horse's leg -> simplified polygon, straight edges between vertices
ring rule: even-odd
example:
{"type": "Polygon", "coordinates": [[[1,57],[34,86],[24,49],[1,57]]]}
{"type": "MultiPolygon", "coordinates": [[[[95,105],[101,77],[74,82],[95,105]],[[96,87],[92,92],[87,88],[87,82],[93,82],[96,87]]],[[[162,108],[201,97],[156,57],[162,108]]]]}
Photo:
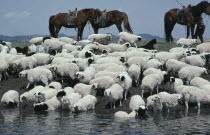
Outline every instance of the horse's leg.
{"type": "Polygon", "coordinates": [[[55,37],[56,38],[58,38],[58,34],[61,28],[60,24],[59,26],[56,26],[55,37]]]}
{"type": "Polygon", "coordinates": [[[116,26],[119,32],[122,32],[122,29],[121,24],[116,24],[116,26]]]}
{"type": "Polygon", "coordinates": [[[195,25],[193,23],[191,26],[191,35],[192,39],[195,39],[196,38],[194,33],[195,25]]]}
{"type": "Polygon", "coordinates": [[[94,33],[97,34],[98,34],[98,28],[96,27],[94,27],[94,33]]]}
{"type": "Polygon", "coordinates": [[[78,29],[77,37],[77,41],[78,41],[82,40],[83,30],[84,30],[84,26],[79,26],[78,29]]]}
{"type": "Polygon", "coordinates": [[[190,34],[190,27],[191,26],[187,25],[187,34],[186,38],[188,39],[188,38],[190,34]]]}

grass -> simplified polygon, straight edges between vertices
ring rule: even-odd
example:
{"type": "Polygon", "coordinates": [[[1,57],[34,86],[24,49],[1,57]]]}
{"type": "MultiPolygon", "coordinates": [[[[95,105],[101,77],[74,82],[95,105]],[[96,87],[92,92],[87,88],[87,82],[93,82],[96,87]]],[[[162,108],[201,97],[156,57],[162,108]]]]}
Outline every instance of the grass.
{"type": "Polygon", "coordinates": [[[12,42],[12,47],[21,47],[22,48],[26,46],[29,46],[31,44],[28,42],[12,42]]]}

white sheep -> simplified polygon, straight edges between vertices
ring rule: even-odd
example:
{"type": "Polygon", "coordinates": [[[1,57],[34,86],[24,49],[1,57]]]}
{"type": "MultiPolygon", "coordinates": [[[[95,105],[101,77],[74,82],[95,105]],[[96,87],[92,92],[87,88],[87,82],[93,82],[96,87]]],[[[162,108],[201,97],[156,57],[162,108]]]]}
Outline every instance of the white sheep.
{"type": "Polygon", "coordinates": [[[163,72],[159,69],[153,68],[149,68],[147,69],[143,72],[143,76],[145,77],[151,74],[158,74],[163,72]]]}
{"type": "Polygon", "coordinates": [[[156,94],[154,95],[152,95],[147,98],[146,108],[147,107],[149,109],[151,109],[155,112],[161,112],[163,107],[162,102],[161,104],[160,96],[156,94]]]}
{"type": "Polygon", "coordinates": [[[182,80],[178,78],[170,77],[170,81],[166,83],[161,85],[164,90],[171,92],[176,92],[176,88],[179,86],[183,85],[183,81],[182,80]]]}
{"type": "Polygon", "coordinates": [[[1,104],[3,104],[5,106],[19,106],[19,93],[17,91],[13,90],[10,90],[5,93],[4,94],[1,99],[1,104]]]}
{"type": "Polygon", "coordinates": [[[189,65],[183,62],[173,59],[169,59],[166,63],[166,68],[168,72],[177,73],[181,70],[179,69],[182,69],[184,67],[189,66],[189,65]]]}
{"type": "Polygon", "coordinates": [[[90,85],[95,84],[93,83],[97,83],[99,88],[104,89],[106,89],[112,86],[115,82],[116,81],[111,78],[112,77],[106,76],[103,76],[96,78],[90,81],[90,85]]]}
{"type": "Polygon", "coordinates": [[[53,78],[53,76],[51,71],[45,68],[39,67],[38,67],[30,70],[25,70],[19,73],[20,77],[23,78],[27,78],[28,82],[28,84],[26,88],[27,90],[29,86],[29,85],[33,83],[35,83],[35,87],[37,82],[41,82],[45,84],[45,86],[47,86],[50,80],[51,81],[53,78]]]}
{"type": "Polygon", "coordinates": [[[60,41],[58,40],[60,39],[46,39],[44,42],[44,44],[48,45],[50,47],[56,51],[56,55],[58,52],[59,51],[61,51],[63,45],[67,43],[60,41]]]}
{"type": "Polygon", "coordinates": [[[13,68],[19,71],[21,71],[27,69],[31,69],[37,66],[37,62],[35,58],[33,57],[23,57],[21,58],[16,60],[12,62],[12,64],[13,68]]]}
{"type": "Polygon", "coordinates": [[[116,82],[120,85],[121,85],[124,90],[125,101],[126,99],[127,101],[127,94],[129,90],[132,86],[132,79],[127,75],[129,74],[121,74],[117,76],[117,81],[116,82]]]}
{"type": "Polygon", "coordinates": [[[51,110],[55,110],[60,108],[62,104],[62,99],[64,95],[65,97],[65,92],[64,92],[57,94],[57,95],[50,99],[44,102],[39,103],[35,104],[34,105],[34,110],[37,111],[44,111],[51,110]]]}
{"type": "MultiPolygon", "coordinates": [[[[109,76],[110,77],[114,80],[116,80],[117,76],[123,72],[116,72],[104,71],[100,71],[95,74],[95,78],[98,78],[104,76],[109,76]]],[[[126,73],[127,73],[127,72],[126,71],[126,73]]]]}
{"type": "Polygon", "coordinates": [[[160,97],[161,104],[162,102],[162,107],[165,107],[163,108],[168,109],[168,113],[171,107],[172,108],[176,106],[177,105],[178,105],[180,99],[181,101],[182,95],[180,94],[170,94],[166,92],[160,92],[159,94],[158,92],[158,96],[160,97]]]}
{"type": "Polygon", "coordinates": [[[155,59],[151,59],[147,62],[146,66],[147,64],[147,69],[150,68],[154,68],[159,69],[163,68],[163,62],[162,64],[159,60],[155,59]]]}
{"type": "Polygon", "coordinates": [[[138,113],[138,115],[144,115],[146,111],[146,105],[144,101],[140,95],[133,95],[131,98],[129,105],[130,112],[131,111],[137,111],[138,113]]]}
{"type": "Polygon", "coordinates": [[[118,66],[110,66],[105,69],[105,71],[114,72],[127,72],[127,68],[125,66],[121,65],[116,65],[118,66]]]}
{"type": "Polygon", "coordinates": [[[122,65],[122,63],[118,58],[114,57],[103,57],[99,59],[96,61],[96,64],[101,64],[114,63],[120,65],[122,65]]]}
{"type": "Polygon", "coordinates": [[[59,40],[68,44],[76,44],[78,42],[73,39],[68,37],[62,37],[60,38],[59,39],[59,40]]]}
{"type": "Polygon", "coordinates": [[[34,37],[36,38],[32,38],[29,42],[31,44],[36,44],[37,45],[42,43],[43,39],[43,37],[34,37]]]}
{"type": "Polygon", "coordinates": [[[110,87],[111,88],[105,89],[104,93],[105,97],[108,101],[109,102],[111,103],[111,109],[112,107],[112,103],[114,107],[115,110],[115,105],[118,100],[120,100],[120,106],[122,106],[122,103],[121,102],[123,98],[123,91],[124,91],[122,87],[122,86],[119,85],[119,84],[115,84],[110,87]]]}
{"type": "Polygon", "coordinates": [[[37,65],[41,66],[42,65],[46,65],[50,63],[52,59],[52,58],[49,54],[41,53],[37,53],[33,55],[30,57],[34,57],[36,59],[37,63],[37,65]]]}
{"type": "Polygon", "coordinates": [[[120,42],[128,42],[135,46],[137,49],[137,42],[141,41],[143,39],[141,38],[143,37],[139,36],[125,32],[120,32],[119,35],[119,39],[118,43],[120,44],[120,42]]]}
{"type": "Polygon", "coordinates": [[[82,97],[86,96],[87,95],[91,95],[96,96],[97,90],[96,89],[98,88],[98,84],[96,83],[91,84],[93,85],[88,85],[81,83],[79,83],[75,85],[74,88],[75,93],[80,93],[78,94],[82,95],[82,97]]]}
{"type": "Polygon", "coordinates": [[[128,74],[133,81],[134,82],[136,83],[136,86],[138,86],[140,81],[141,69],[141,67],[140,66],[136,64],[132,64],[129,68],[128,70],[128,74]]]}
{"type": "Polygon", "coordinates": [[[57,95],[58,91],[55,89],[51,88],[47,88],[41,91],[37,91],[34,95],[35,95],[35,101],[36,103],[40,103],[48,100],[52,98],[57,95]]]}
{"type": "Polygon", "coordinates": [[[119,111],[114,114],[115,119],[125,119],[136,118],[138,114],[136,111],[133,111],[130,113],[129,114],[123,111],[119,111]]]}
{"type": "Polygon", "coordinates": [[[47,86],[50,88],[52,88],[58,90],[62,89],[62,85],[58,82],[52,82],[47,86]]]}
{"type": "Polygon", "coordinates": [[[210,84],[206,84],[208,85],[204,85],[199,88],[203,90],[209,95],[210,95],[210,84]]]}
{"type": "Polygon", "coordinates": [[[16,55],[17,55],[17,50],[15,48],[11,48],[9,52],[9,54],[16,55]]]}
{"type": "Polygon", "coordinates": [[[180,60],[182,58],[186,57],[186,53],[180,52],[175,53],[165,52],[158,52],[157,54],[156,52],[155,58],[159,60],[161,63],[165,63],[170,59],[180,60]]]}
{"type": "Polygon", "coordinates": [[[92,34],[90,35],[89,35],[87,39],[91,41],[93,41],[104,40],[102,39],[109,41],[113,38],[112,37],[110,34],[92,34]]]}
{"type": "Polygon", "coordinates": [[[76,93],[73,93],[71,94],[67,96],[67,95],[63,97],[62,102],[62,109],[71,110],[73,109],[74,104],[78,102],[82,97],[80,94],[76,93]]]}
{"type": "Polygon", "coordinates": [[[210,85],[210,82],[209,81],[204,79],[200,77],[196,77],[194,78],[190,81],[190,85],[193,86],[200,88],[201,87],[204,85],[210,85]]]}
{"type": "Polygon", "coordinates": [[[151,74],[143,78],[141,86],[142,94],[142,98],[145,91],[149,91],[152,96],[153,89],[154,90],[156,88],[158,94],[158,87],[160,86],[164,79],[164,76],[167,74],[164,72],[160,72],[162,73],[155,74],[151,74]]]}
{"type": "Polygon", "coordinates": [[[76,50],[81,50],[81,46],[77,46],[69,44],[65,44],[65,46],[64,44],[62,49],[68,49],[66,50],[70,53],[76,50]]]}
{"type": "Polygon", "coordinates": [[[55,72],[56,74],[61,76],[62,77],[62,84],[64,79],[63,78],[64,77],[69,77],[74,80],[77,72],[79,71],[79,67],[74,63],[65,63],[57,65],[55,67],[55,72]]]}
{"type": "Polygon", "coordinates": [[[196,46],[196,50],[201,54],[202,53],[210,53],[210,44],[208,41],[207,43],[203,43],[196,46]]]}
{"type": "Polygon", "coordinates": [[[75,112],[86,111],[91,110],[95,108],[95,104],[97,103],[97,98],[95,96],[91,95],[87,95],[85,96],[73,105],[73,112],[75,112]]]}
{"type": "Polygon", "coordinates": [[[114,43],[108,44],[107,46],[107,50],[109,53],[116,52],[124,52],[131,46],[130,43],[127,42],[127,43],[122,44],[122,45],[114,43]]]}
{"type": "Polygon", "coordinates": [[[76,64],[78,65],[80,71],[84,71],[87,67],[89,67],[90,64],[93,63],[94,59],[92,57],[90,58],[85,59],[81,58],[77,58],[71,62],[77,63],[76,64]]]}
{"type": "Polygon", "coordinates": [[[83,71],[85,72],[77,72],[76,75],[78,80],[82,83],[89,84],[90,81],[94,78],[96,71],[93,67],[88,67],[83,71]]]}
{"type": "Polygon", "coordinates": [[[184,47],[185,46],[189,47],[196,44],[197,42],[198,44],[198,40],[196,39],[191,39],[181,38],[175,43],[178,45],[184,47]]]}
{"type": "Polygon", "coordinates": [[[0,67],[0,82],[2,80],[2,76],[5,76],[7,79],[8,77],[7,69],[9,68],[9,64],[8,61],[7,61],[4,59],[0,58],[0,64],[1,62],[0,67]]]}
{"type": "Polygon", "coordinates": [[[34,44],[30,44],[32,45],[28,46],[28,53],[33,53],[37,52],[36,48],[37,50],[37,46],[34,44]]]}
{"type": "Polygon", "coordinates": [[[204,74],[208,74],[208,73],[207,69],[195,66],[185,66],[187,67],[183,67],[178,73],[180,79],[182,79],[182,80],[187,82],[188,85],[189,83],[194,77],[198,77],[204,74]]]}
{"type": "Polygon", "coordinates": [[[97,64],[91,64],[90,67],[92,67],[97,71],[95,72],[103,71],[109,67],[112,66],[118,66],[118,64],[117,64],[113,62],[113,63],[97,64]]]}
{"type": "Polygon", "coordinates": [[[132,57],[128,59],[127,62],[130,67],[132,64],[137,64],[142,68],[140,69],[145,70],[147,67],[147,62],[149,61],[149,57],[132,57]]]}

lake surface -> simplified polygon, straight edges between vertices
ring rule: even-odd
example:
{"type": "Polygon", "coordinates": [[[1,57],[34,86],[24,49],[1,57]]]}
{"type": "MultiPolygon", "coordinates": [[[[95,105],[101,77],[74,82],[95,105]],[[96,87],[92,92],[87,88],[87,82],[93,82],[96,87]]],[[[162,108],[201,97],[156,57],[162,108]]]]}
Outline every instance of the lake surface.
{"type": "Polygon", "coordinates": [[[93,134],[91,135],[100,134],[106,135],[109,134],[130,134],[128,135],[137,134],[159,135],[168,134],[210,134],[210,108],[205,108],[201,109],[201,113],[197,115],[196,109],[191,109],[186,115],[185,111],[171,111],[170,114],[164,113],[157,113],[157,114],[150,112],[146,118],[133,119],[125,120],[117,120],[113,118],[114,113],[113,112],[102,114],[104,113],[98,113],[95,111],[91,111],[77,114],[73,114],[68,111],[51,111],[44,113],[36,113],[32,110],[19,110],[19,108],[11,109],[2,108],[0,112],[0,134],[7,135],[17,135],[21,134],[34,135],[64,135],[75,134],[79,135],[88,134],[93,134]]]}

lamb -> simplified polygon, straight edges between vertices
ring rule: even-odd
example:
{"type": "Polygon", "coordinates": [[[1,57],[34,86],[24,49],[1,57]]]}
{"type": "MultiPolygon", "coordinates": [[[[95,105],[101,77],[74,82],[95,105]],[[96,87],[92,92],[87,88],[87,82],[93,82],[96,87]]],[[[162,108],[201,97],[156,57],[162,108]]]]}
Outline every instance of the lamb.
{"type": "Polygon", "coordinates": [[[58,82],[52,82],[47,86],[50,88],[52,88],[58,90],[62,89],[62,85],[58,82]]]}
{"type": "Polygon", "coordinates": [[[177,73],[181,70],[179,69],[182,69],[184,67],[189,66],[189,65],[183,62],[173,59],[169,59],[166,63],[166,68],[168,72],[177,73]]]}
{"type": "Polygon", "coordinates": [[[40,103],[48,100],[52,98],[57,95],[58,91],[55,89],[49,88],[47,88],[42,91],[38,91],[34,94],[35,96],[35,101],[36,103],[40,103]]]}
{"type": "Polygon", "coordinates": [[[116,52],[124,52],[131,46],[130,43],[127,42],[127,43],[122,44],[122,45],[114,43],[108,44],[107,46],[107,50],[109,53],[116,52]]]}
{"type": "Polygon", "coordinates": [[[143,78],[141,86],[142,92],[142,96],[143,98],[144,91],[148,90],[152,96],[152,93],[155,87],[157,90],[157,94],[158,92],[158,88],[167,76],[165,72],[161,72],[163,73],[153,74],[151,74],[143,78]]]}
{"type": "Polygon", "coordinates": [[[210,82],[209,81],[204,79],[200,77],[196,77],[194,78],[190,81],[190,85],[193,86],[200,88],[201,87],[204,85],[210,85],[210,82]]]}
{"type": "Polygon", "coordinates": [[[73,105],[73,112],[75,112],[86,111],[91,110],[95,108],[95,104],[97,103],[97,98],[95,96],[91,95],[87,95],[85,96],[76,103],[73,105]]]}
{"type": "Polygon", "coordinates": [[[123,111],[119,111],[114,114],[115,119],[125,119],[136,118],[138,115],[139,114],[135,111],[133,111],[129,114],[123,111]]]}
{"type": "Polygon", "coordinates": [[[1,104],[4,104],[2,105],[10,107],[19,106],[19,93],[17,91],[13,90],[11,90],[7,91],[2,97],[1,100],[1,104]]]}
{"type": "Polygon", "coordinates": [[[72,110],[75,103],[76,103],[83,97],[79,94],[77,93],[73,93],[71,94],[67,96],[67,95],[63,97],[62,104],[62,109],[68,110],[72,110]]]}
{"type": "Polygon", "coordinates": [[[102,41],[102,45],[103,43],[105,44],[107,44],[109,40],[110,41],[112,38],[113,37],[109,34],[93,34],[89,35],[87,39],[94,42],[95,41],[99,43],[101,43],[100,41],[105,40],[106,42],[105,43],[103,42],[102,41]]]}
{"type": "Polygon", "coordinates": [[[120,44],[120,42],[128,42],[135,46],[137,49],[137,42],[141,41],[142,39],[142,37],[140,36],[136,36],[136,35],[125,32],[120,32],[119,35],[119,39],[118,44],[120,44]]]}
{"type": "Polygon", "coordinates": [[[90,85],[95,84],[93,83],[97,83],[98,84],[98,88],[105,89],[106,89],[112,86],[115,82],[116,81],[111,78],[112,77],[106,76],[101,76],[103,77],[99,77],[94,79],[90,81],[90,85]]]}
{"type": "Polygon", "coordinates": [[[147,102],[146,107],[149,109],[151,109],[155,112],[161,112],[163,107],[162,102],[161,104],[160,96],[156,94],[154,95],[152,95],[147,98],[147,102]]]}
{"type": "Polygon", "coordinates": [[[82,95],[82,97],[86,96],[87,95],[91,95],[96,96],[97,90],[96,89],[98,88],[98,84],[96,83],[91,84],[93,85],[88,85],[80,83],[79,83],[75,85],[74,88],[75,93],[80,93],[78,94],[82,95]]]}
{"type": "Polygon", "coordinates": [[[42,66],[40,65],[45,65],[49,64],[52,60],[52,58],[49,54],[41,53],[37,53],[31,56],[34,57],[36,59],[37,63],[37,65],[42,66]]]}
{"type": "Polygon", "coordinates": [[[121,102],[123,98],[123,91],[124,91],[122,87],[122,86],[119,85],[119,84],[115,84],[110,87],[111,88],[105,89],[104,94],[106,99],[110,102],[111,102],[111,109],[112,107],[112,103],[114,107],[115,110],[115,105],[118,99],[119,101],[120,99],[120,106],[122,106],[122,103],[121,102]]]}
{"type": "Polygon", "coordinates": [[[185,80],[188,85],[189,83],[193,78],[198,77],[204,74],[208,74],[208,73],[207,69],[195,66],[187,66],[185,67],[184,67],[178,72],[179,78],[183,80],[184,82],[185,80]]]}
{"type": "Polygon", "coordinates": [[[38,67],[30,70],[25,70],[19,73],[20,77],[23,78],[27,78],[28,82],[28,84],[26,88],[27,89],[29,88],[30,84],[35,83],[35,86],[37,82],[41,82],[45,84],[45,86],[47,86],[49,81],[51,81],[53,78],[52,72],[49,70],[45,68],[39,67],[38,67]]]}
{"type": "Polygon", "coordinates": [[[96,70],[92,67],[88,67],[83,71],[85,72],[77,72],[76,75],[78,80],[82,83],[89,84],[89,82],[93,79],[96,72],[96,70]]]}
{"type": "Polygon", "coordinates": [[[188,46],[189,47],[196,44],[197,42],[198,44],[198,40],[196,39],[191,39],[181,38],[175,43],[178,45],[183,46],[181,47],[188,46]]]}
{"type": "Polygon", "coordinates": [[[39,103],[35,104],[34,105],[34,110],[37,111],[44,111],[51,110],[55,110],[61,107],[62,103],[62,99],[64,95],[65,97],[66,93],[65,92],[61,92],[57,94],[57,95],[50,99],[44,102],[39,103]]]}
{"type": "Polygon", "coordinates": [[[79,67],[75,64],[73,63],[64,63],[62,64],[56,65],[55,67],[55,71],[56,75],[60,75],[62,77],[62,84],[64,79],[63,78],[64,77],[69,77],[74,80],[77,72],[79,71],[79,67]]]}
{"type": "Polygon", "coordinates": [[[137,111],[138,113],[138,115],[144,115],[146,112],[146,105],[144,101],[141,96],[137,95],[133,95],[131,98],[129,105],[130,112],[131,111],[137,111]]]}
{"type": "Polygon", "coordinates": [[[124,97],[125,95],[125,100],[127,100],[127,94],[129,90],[132,86],[132,79],[126,74],[121,74],[117,76],[117,81],[116,81],[121,87],[122,85],[123,90],[124,88],[124,95],[125,93],[124,97]]]}
{"type": "Polygon", "coordinates": [[[196,48],[197,52],[201,54],[202,53],[210,53],[210,44],[208,41],[207,43],[203,43],[196,46],[196,48]]]}
{"type": "Polygon", "coordinates": [[[132,64],[129,68],[128,70],[128,74],[132,80],[134,83],[135,81],[136,86],[138,86],[139,85],[141,72],[141,67],[140,66],[136,64],[132,64]]]}

